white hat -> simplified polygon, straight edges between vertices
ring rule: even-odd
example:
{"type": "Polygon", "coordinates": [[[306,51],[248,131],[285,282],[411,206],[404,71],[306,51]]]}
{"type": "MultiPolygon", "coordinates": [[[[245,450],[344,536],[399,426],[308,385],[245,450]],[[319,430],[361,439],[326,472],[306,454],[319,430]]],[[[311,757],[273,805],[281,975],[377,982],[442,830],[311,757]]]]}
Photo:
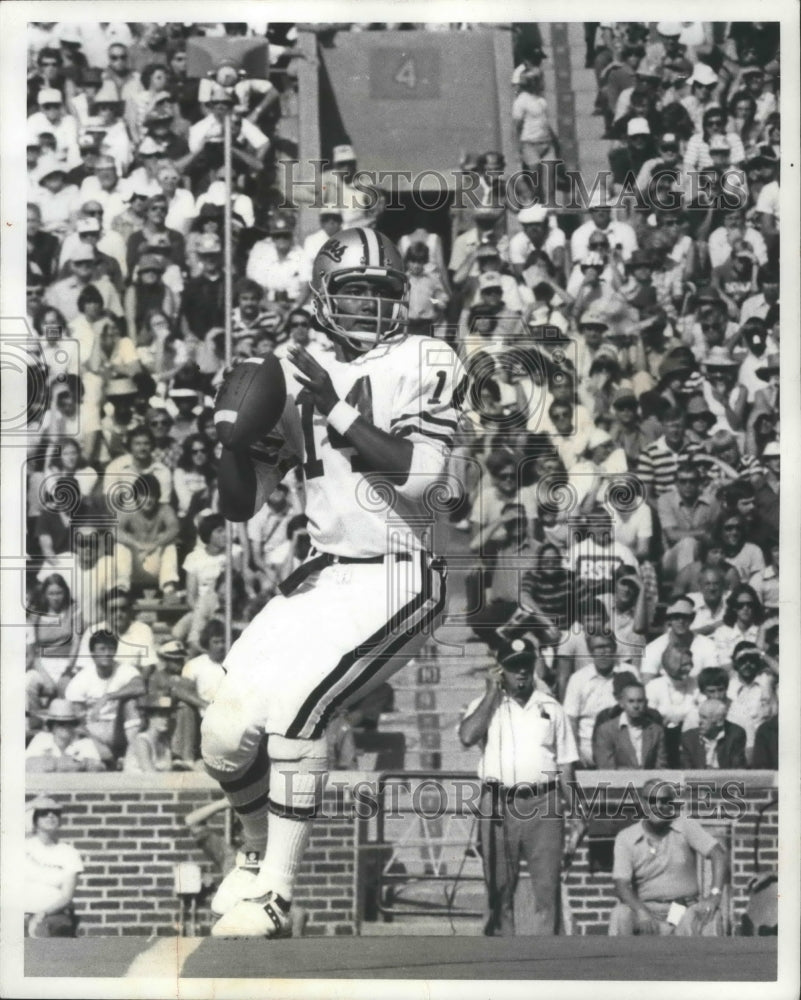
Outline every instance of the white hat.
{"type": "Polygon", "coordinates": [[[599,253],[595,251],[589,251],[582,259],[580,263],[581,267],[591,266],[596,267],[603,267],[605,263],[603,256],[599,253]]]}
{"type": "Polygon", "coordinates": [[[98,233],[102,229],[99,221],[96,217],[78,218],[76,225],[76,229],[79,234],[84,233],[98,233]]]}
{"type": "Polygon", "coordinates": [[[79,240],[70,252],[69,257],[69,261],[74,261],[78,262],[85,261],[96,261],[95,249],[90,245],[79,240]]]}
{"type": "Polygon", "coordinates": [[[54,154],[48,154],[41,157],[37,166],[40,181],[42,181],[51,174],[60,173],[65,176],[68,172],[64,164],[60,162],[54,154]]]}
{"type": "Polygon", "coordinates": [[[116,87],[109,79],[102,84],[92,103],[96,106],[100,104],[111,105],[119,104],[123,103],[116,87]]]}
{"type": "Polygon", "coordinates": [[[680,22],[673,22],[663,21],[657,23],[656,28],[658,34],[667,37],[678,37],[682,31],[682,26],[680,22]]]}
{"type": "Polygon", "coordinates": [[[502,277],[500,273],[492,271],[483,273],[479,278],[478,284],[480,290],[484,290],[488,288],[497,288],[503,290],[502,277]]]}
{"type": "Polygon", "coordinates": [[[763,448],[761,457],[765,458],[772,457],[780,457],[780,447],[778,442],[774,441],[770,441],[763,448]]]}
{"type": "Polygon", "coordinates": [[[631,118],[627,125],[627,136],[646,135],[650,135],[651,133],[650,127],[648,121],[644,118],[631,118]]]}
{"type": "Polygon", "coordinates": [[[196,252],[199,254],[218,254],[222,252],[222,245],[217,234],[211,233],[207,233],[202,235],[198,243],[196,252]]]}
{"type": "Polygon", "coordinates": [[[130,201],[136,196],[148,198],[151,196],[151,187],[147,181],[141,178],[134,177],[129,181],[127,193],[124,198],[125,201],[130,201]]]}
{"type": "Polygon", "coordinates": [[[601,327],[608,329],[609,325],[604,315],[597,306],[597,303],[592,303],[581,315],[578,323],[579,327],[591,325],[601,327]]]}
{"type": "Polygon", "coordinates": [[[333,147],[332,160],[334,164],[356,161],[356,155],[352,146],[348,144],[343,144],[333,147]]]}
{"type": "Polygon", "coordinates": [[[715,135],[710,139],[709,146],[710,152],[715,151],[721,151],[732,152],[728,138],[724,135],[715,135]]]}
{"type": "Polygon", "coordinates": [[[54,88],[43,88],[38,92],[37,101],[39,107],[50,104],[56,104],[61,105],[64,103],[63,96],[59,90],[54,88]]]}
{"type": "Polygon", "coordinates": [[[697,83],[706,86],[715,85],[718,81],[718,75],[712,68],[705,64],[698,62],[695,66],[692,75],[689,80],[689,84],[697,83]]]}
{"type": "Polygon", "coordinates": [[[547,218],[548,211],[543,205],[531,205],[520,210],[517,214],[517,219],[521,224],[538,223],[544,222],[547,218]]]}
{"type": "Polygon", "coordinates": [[[146,136],[140,143],[136,150],[141,155],[154,155],[161,152],[161,148],[150,136],[146,136]]]}
{"type": "Polygon", "coordinates": [[[79,26],[71,23],[61,23],[56,30],[56,34],[60,42],[83,45],[83,40],[79,26]]]}

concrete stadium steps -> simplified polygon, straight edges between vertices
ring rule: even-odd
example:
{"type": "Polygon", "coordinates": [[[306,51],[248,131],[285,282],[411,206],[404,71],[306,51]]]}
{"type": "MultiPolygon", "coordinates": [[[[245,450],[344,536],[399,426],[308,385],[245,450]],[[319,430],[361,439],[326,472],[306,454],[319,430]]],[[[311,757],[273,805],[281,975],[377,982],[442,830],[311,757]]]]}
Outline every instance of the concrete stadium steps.
{"type": "Polygon", "coordinates": [[[472,643],[464,646],[464,655],[460,657],[429,656],[411,660],[392,678],[395,712],[382,714],[378,728],[385,732],[402,732],[406,739],[406,769],[439,771],[456,770],[474,770],[476,763],[476,751],[463,748],[458,738],[457,727],[465,706],[484,691],[484,674],[492,660],[484,644],[472,643]]]}
{"type": "Polygon", "coordinates": [[[597,84],[594,71],[585,67],[585,46],[582,22],[570,22],[567,27],[571,87],[574,100],[574,124],[578,150],[578,166],[586,182],[601,170],[608,170],[608,152],[611,143],[603,138],[604,122],[602,117],[593,115],[597,90],[597,84]]]}

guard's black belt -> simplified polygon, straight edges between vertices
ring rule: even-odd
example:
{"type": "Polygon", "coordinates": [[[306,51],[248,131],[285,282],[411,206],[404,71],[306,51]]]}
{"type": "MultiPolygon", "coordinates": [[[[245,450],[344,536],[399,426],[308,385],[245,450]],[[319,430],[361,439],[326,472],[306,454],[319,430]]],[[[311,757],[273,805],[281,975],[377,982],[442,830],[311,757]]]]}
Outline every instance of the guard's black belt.
{"type": "Polygon", "coordinates": [[[483,788],[501,799],[509,801],[515,798],[535,798],[549,793],[557,788],[558,782],[553,781],[545,783],[521,783],[511,786],[506,786],[496,782],[485,782],[483,788]]]}

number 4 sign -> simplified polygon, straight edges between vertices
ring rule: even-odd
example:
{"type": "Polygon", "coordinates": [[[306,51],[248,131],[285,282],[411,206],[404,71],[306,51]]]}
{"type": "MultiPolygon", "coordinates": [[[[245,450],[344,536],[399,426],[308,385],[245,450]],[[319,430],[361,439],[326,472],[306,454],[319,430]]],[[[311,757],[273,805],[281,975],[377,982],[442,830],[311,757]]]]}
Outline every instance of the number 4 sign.
{"type": "Polygon", "coordinates": [[[396,100],[410,100],[435,98],[440,96],[440,53],[436,48],[423,46],[410,49],[390,47],[378,47],[370,51],[369,61],[370,83],[370,97],[375,99],[396,100]]]}

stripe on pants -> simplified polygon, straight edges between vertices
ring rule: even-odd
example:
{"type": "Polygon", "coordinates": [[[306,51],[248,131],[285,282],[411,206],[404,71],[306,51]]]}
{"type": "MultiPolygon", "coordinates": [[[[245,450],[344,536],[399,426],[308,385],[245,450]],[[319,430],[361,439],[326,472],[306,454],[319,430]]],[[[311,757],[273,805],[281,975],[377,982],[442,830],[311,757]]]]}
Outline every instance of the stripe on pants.
{"type": "Polygon", "coordinates": [[[422,576],[423,582],[420,592],[365,641],[342,657],[333,669],[308,696],[286,733],[289,738],[319,738],[333,712],[359,688],[365,685],[408,643],[419,634],[422,629],[434,620],[444,607],[446,592],[443,574],[437,573],[438,593],[433,595],[435,575],[428,563],[427,553],[421,553],[422,576]]]}

